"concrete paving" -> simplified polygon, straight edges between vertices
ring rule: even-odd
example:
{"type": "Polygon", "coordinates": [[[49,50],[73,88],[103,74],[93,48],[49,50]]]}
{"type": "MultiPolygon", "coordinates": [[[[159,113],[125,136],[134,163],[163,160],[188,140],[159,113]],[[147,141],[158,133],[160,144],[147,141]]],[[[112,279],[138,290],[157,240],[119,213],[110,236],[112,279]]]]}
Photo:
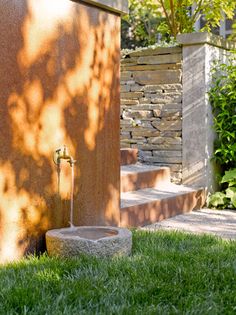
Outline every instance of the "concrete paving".
{"type": "Polygon", "coordinates": [[[232,240],[236,240],[236,211],[230,210],[223,210],[201,209],[203,210],[193,211],[190,213],[176,216],[144,227],[141,229],[156,230],[160,229],[165,230],[174,230],[181,231],[198,234],[211,234],[215,235],[224,239],[232,240]]]}

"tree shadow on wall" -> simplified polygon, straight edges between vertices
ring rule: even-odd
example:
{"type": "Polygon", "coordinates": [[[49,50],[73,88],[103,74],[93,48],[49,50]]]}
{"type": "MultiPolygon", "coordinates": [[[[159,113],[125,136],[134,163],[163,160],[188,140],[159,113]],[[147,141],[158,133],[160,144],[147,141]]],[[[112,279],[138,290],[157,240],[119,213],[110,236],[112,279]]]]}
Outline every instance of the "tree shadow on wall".
{"type": "Polygon", "coordinates": [[[45,249],[44,240],[45,230],[69,225],[70,168],[64,165],[62,171],[61,197],[57,193],[57,174],[52,158],[53,151],[63,144],[67,145],[76,161],[75,200],[75,223],[79,225],[89,224],[94,225],[99,224],[116,225],[118,221],[115,209],[119,209],[119,23],[119,18],[104,11],[81,4],[63,0],[64,7],[52,8],[44,0],[40,2],[15,1],[10,0],[0,13],[0,31],[3,36],[1,51],[0,88],[1,92],[0,125],[0,206],[1,239],[0,248],[0,260],[9,260],[20,257],[22,254],[45,249]]]}

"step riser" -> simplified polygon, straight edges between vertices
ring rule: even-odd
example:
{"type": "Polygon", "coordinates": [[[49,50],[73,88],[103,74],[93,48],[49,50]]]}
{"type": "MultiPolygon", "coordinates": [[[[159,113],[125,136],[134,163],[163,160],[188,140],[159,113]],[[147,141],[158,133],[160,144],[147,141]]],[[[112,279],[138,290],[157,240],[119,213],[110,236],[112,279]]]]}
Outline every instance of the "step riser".
{"type": "Polygon", "coordinates": [[[126,192],[133,191],[141,189],[156,187],[163,185],[170,182],[170,171],[168,168],[158,169],[160,170],[142,172],[138,173],[128,174],[121,175],[121,192],[126,192]]]}
{"type": "Polygon", "coordinates": [[[137,163],[138,159],[138,149],[132,149],[126,148],[128,149],[121,149],[120,152],[120,164],[123,165],[129,165],[137,163]]]}
{"type": "Polygon", "coordinates": [[[197,191],[189,192],[176,196],[158,200],[143,204],[127,207],[121,208],[121,212],[120,225],[123,227],[138,227],[157,222],[171,217],[176,215],[185,213],[202,208],[206,201],[206,193],[204,189],[200,189],[197,191]]]}

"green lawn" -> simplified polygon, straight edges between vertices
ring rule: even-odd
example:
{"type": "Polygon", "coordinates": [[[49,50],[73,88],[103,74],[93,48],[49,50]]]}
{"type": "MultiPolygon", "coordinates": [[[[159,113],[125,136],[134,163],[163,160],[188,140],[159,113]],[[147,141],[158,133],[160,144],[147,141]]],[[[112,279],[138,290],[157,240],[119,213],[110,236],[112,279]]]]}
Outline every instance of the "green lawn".
{"type": "Polygon", "coordinates": [[[226,242],[210,236],[197,236],[179,233],[167,232],[158,232],[154,233],[142,231],[133,232],[133,251],[132,256],[124,258],[117,258],[112,260],[83,257],[79,259],[64,260],[48,258],[45,254],[38,259],[33,257],[14,264],[0,267],[0,314],[30,314],[57,315],[64,314],[68,315],[95,314],[165,314],[236,314],[236,242],[226,242]]]}

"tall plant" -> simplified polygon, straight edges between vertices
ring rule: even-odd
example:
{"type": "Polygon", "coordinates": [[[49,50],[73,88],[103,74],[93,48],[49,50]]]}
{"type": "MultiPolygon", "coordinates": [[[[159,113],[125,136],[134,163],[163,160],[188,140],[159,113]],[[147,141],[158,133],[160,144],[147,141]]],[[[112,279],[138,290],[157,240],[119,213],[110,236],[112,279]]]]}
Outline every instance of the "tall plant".
{"type": "Polygon", "coordinates": [[[124,16],[122,20],[122,46],[125,48],[130,48],[133,46],[145,46],[150,45],[156,43],[158,30],[158,27],[164,19],[161,13],[159,4],[154,0],[129,0],[129,15],[124,16]]]}
{"type": "Polygon", "coordinates": [[[216,64],[212,71],[212,86],[209,93],[210,102],[211,102],[213,114],[214,129],[217,134],[217,139],[215,143],[214,159],[220,166],[224,175],[219,182],[221,186],[221,192],[217,192],[208,198],[208,205],[217,208],[225,208],[227,207],[236,208],[236,58],[234,57],[229,62],[229,64],[216,64]]]}
{"type": "Polygon", "coordinates": [[[214,128],[218,136],[218,138],[215,144],[215,150],[214,157],[216,161],[221,165],[224,171],[228,170],[232,168],[236,168],[236,58],[232,58],[228,65],[224,64],[218,65],[213,69],[212,74],[212,87],[209,93],[212,109],[214,116],[214,128]]]}
{"type": "Polygon", "coordinates": [[[232,19],[234,15],[234,11],[236,7],[236,0],[129,0],[129,4],[130,14],[123,18],[122,27],[122,38],[123,46],[127,46],[129,41],[134,45],[139,43],[142,45],[154,44],[161,33],[164,36],[175,37],[181,33],[186,33],[193,32],[195,24],[201,17],[204,17],[205,24],[201,31],[209,31],[210,29],[220,25],[221,19],[227,18],[232,19]]]}
{"type": "Polygon", "coordinates": [[[226,0],[222,1],[218,0],[156,0],[159,4],[164,13],[165,17],[164,25],[167,26],[168,31],[171,36],[176,37],[180,33],[188,33],[194,31],[194,24],[198,21],[202,15],[205,21],[205,24],[201,31],[210,31],[210,29],[215,27],[220,26],[220,21],[226,17],[232,19],[234,15],[234,11],[236,7],[236,0],[226,0]]]}

